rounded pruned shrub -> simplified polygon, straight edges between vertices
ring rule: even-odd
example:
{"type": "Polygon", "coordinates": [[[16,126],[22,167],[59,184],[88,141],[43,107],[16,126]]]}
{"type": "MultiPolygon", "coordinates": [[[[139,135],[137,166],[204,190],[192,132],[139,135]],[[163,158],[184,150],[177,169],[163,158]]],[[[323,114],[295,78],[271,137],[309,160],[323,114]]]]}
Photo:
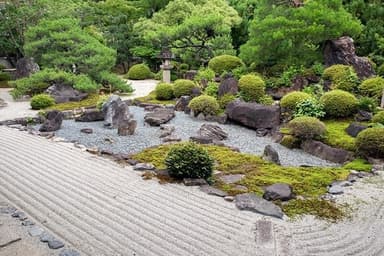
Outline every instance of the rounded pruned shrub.
{"type": "Polygon", "coordinates": [[[303,92],[298,91],[294,91],[287,94],[283,97],[282,98],[280,102],[280,106],[285,109],[289,111],[292,111],[296,109],[297,104],[305,100],[313,98],[310,94],[303,92]]]}
{"type": "Polygon", "coordinates": [[[369,128],[362,131],[357,135],[356,142],[357,152],[361,155],[365,156],[366,157],[371,157],[384,158],[384,128],[369,128]]]}
{"type": "Polygon", "coordinates": [[[170,176],[178,178],[200,178],[207,179],[211,177],[212,175],[214,160],[210,156],[207,151],[200,146],[195,143],[191,142],[187,142],[173,146],[167,155],[165,159],[165,163],[168,170],[170,176]]]}
{"type": "Polygon", "coordinates": [[[179,79],[174,82],[174,96],[177,98],[181,97],[179,96],[191,95],[192,93],[193,88],[197,87],[196,86],[194,82],[190,80],[184,79],[179,79]]]}
{"type": "Polygon", "coordinates": [[[330,80],[332,84],[332,88],[346,91],[350,92],[354,92],[357,88],[359,81],[357,74],[351,66],[339,64],[337,64],[329,67],[324,70],[323,75],[323,79],[328,80],[330,80]]]}
{"type": "Polygon", "coordinates": [[[384,86],[384,78],[380,77],[373,77],[375,78],[370,78],[363,81],[360,86],[359,89],[360,89],[360,93],[365,96],[371,97],[377,100],[379,102],[383,94],[384,86]]]}
{"type": "Polygon", "coordinates": [[[373,116],[372,120],[370,120],[374,123],[379,123],[384,125],[384,111],[381,111],[379,112],[373,116]]]}
{"type": "Polygon", "coordinates": [[[314,117],[303,116],[301,117],[297,117],[292,120],[288,123],[288,127],[290,131],[291,134],[298,138],[303,139],[311,139],[315,138],[320,137],[325,134],[326,130],[326,128],[324,124],[318,119],[314,117]]]}
{"type": "Polygon", "coordinates": [[[129,70],[126,76],[128,79],[137,80],[149,79],[152,75],[151,71],[147,65],[143,64],[135,64],[137,65],[133,65],[129,70]]]}
{"type": "Polygon", "coordinates": [[[246,101],[250,102],[251,101],[259,102],[259,101],[265,94],[265,83],[261,77],[255,75],[249,74],[250,75],[245,75],[240,78],[239,83],[239,88],[241,97],[246,101]]]}
{"type": "Polygon", "coordinates": [[[225,94],[218,99],[218,103],[221,109],[226,109],[227,105],[236,99],[236,96],[232,94],[225,94]]]}
{"type": "Polygon", "coordinates": [[[196,97],[191,100],[189,104],[189,108],[194,111],[195,114],[202,113],[205,115],[216,115],[219,111],[220,107],[217,101],[214,97],[206,95],[199,95],[201,96],[196,97]]]}
{"type": "Polygon", "coordinates": [[[327,116],[332,117],[346,117],[350,116],[356,112],[358,105],[358,101],[354,95],[348,92],[340,90],[335,90],[325,93],[320,99],[320,103],[322,103],[327,116]]]}
{"type": "Polygon", "coordinates": [[[213,80],[215,77],[215,71],[209,68],[200,68],[198,71],[198,72],[194,78],[195,81],[199,83],[202,81],[208,82],[213,80]]]}
{"type": "Polygon", "coordinates": [[[174,89],[172,84],[164,83],[160,83],[156,86],[155,91],[156,95],[156,99],[161,100],[169,100],[173,98],[174,98],[174,93],[173,91],[174,89]]]}
{"type": "Polygon", "coordinates": [[[209,61],[208,66],[211,69],[216,73],[221,74],[226,71],[231,71],[239,67],[244,66],[244,65],[243,61],[239,58],[235,56],[229,55],[221,55],[213,58],[209,61]]]}
{"type": "Polygon", "coordinates": [[[46,94],[39,94],[32,97],[30,104],[32,108],[32,109],[37,110],[43,109],[51,106],[55,104],[55,101],[50,95],[46,94]]]}

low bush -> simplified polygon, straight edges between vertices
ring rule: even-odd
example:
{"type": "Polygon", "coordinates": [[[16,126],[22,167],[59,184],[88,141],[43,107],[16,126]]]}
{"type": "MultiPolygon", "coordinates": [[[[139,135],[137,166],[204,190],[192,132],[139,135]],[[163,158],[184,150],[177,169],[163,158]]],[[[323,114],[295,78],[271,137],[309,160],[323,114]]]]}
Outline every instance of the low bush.
{"type": "Polygon", "coordinates": [[[179,79],[174,82],[174,95],[177,99],[178,98],[181,96],[187,95],[191,95],[192,91],[192,89],[196,87],[194,82],[190,80],[183,79],[179,79]]]}
{"type": "Polygon", "coordinates": [[[358,101],[358,109],[361,110],[371,112],[375,112],[377,108],[378,105],[376,100],[372,98],[368,97],[361,97],[358,101]]]}
{"type": "Polygon", "coordinates": [[[258,103],[265,105],[273,105],[275,101],[274,100],[272,97],[273,96],[267,95],[262,96],[259,100],[258,103]]]}
{"type": "Polygon", "coordinates": [[[241,59],[235,56],[227,55],[221,55],[213,58],[209,61],[208,66],[211,69],[217,74],[221,74],[224,72],[229,72],[236,68],[243,66],[244,66],[244,64],[241,59]]]}
{"type": "Polygon", "coordinates": [[[99,77],[98,80],[102,85],[105,88],[109,89],[110,94],[111,93],[117,91],[124,93],[128,93],[133,92],[133,89],[130,84],[123,80],[118,76],[116,74],[105,71],[101,72],[99,77]]]}
{"type": "Polygon", "coordinates": [[[360,89],[360,93],[364,96],[372,97],[373,98],[378,102],[380,102],[381,99],[383,94],[384,88],[384,78],[380,77],[373,77],[375,78],[370,78],[363,81],[360,86],[359,89],[360,89]]]}
{"type": "Polygon", "coordinates": [[[284,135],[281,141],[280,140],[280,144],[286,147],[291,149],[294,148],[299,148],[300,146],[300,140],[297,138],[291,135],[284,135]]]}
{"type": "Polygon", "coordinates": [[[99,97],[96,104],[96,108],[99,110],[101,110],[104,103],[107,102],[107,101],[110,96],[111,95],[103,95],[99,97]]]}
{"type": "Polygon", "coordinates": [[[99,87],[99,85],[88,77],[88,76],[84,74],[81,74],[74,77],[74,83],[73,87],[77,90],[85,92],[95,92],[99,87]]]}
{"type": "Polygon", "coordinates": [[[165,163],[170,175],[170,176],[178,178],[199,178],[208,179],[212,176],[214,161],[209,155],[207,151],[200,146],[192,142],[189,142],[173,146],[170,150],[165,159],[165,163]]]}
{"type": "Polygon", "coordinates": [[[318,138],[324,135],[326,131],[326,129],[325,125],[321,121],[314,117],[311,117],[304,116],[300,117],[297,117],[292,120],[288,123],[288,127],[290,131],[291,134],[298,138],[303,139],[309,139],[318,138]]]}
{"type": "Polygon", "coordinates": [[[287,94],[283,97],[282,98],[280,102],[280,106],[288,111],[293,111],[296,109],[296,105],[301,102],[308,99],[311,99],[312,97],[311,95],[304,92],[296,91],[294,91],[287,94]]]}
{"type": "Polygon", "coordinates": [[[337,89],[352,92],[356,91],[359,81],[359,80],[356,73],[353,68],[353,67],[345,65],[337,64],[338,65],[333,65],[325,69],[323,73],[323,79],[331,81],[333,89],[337,89]]]}
{"type": "Polygon", "coordinates": [[[126,73],[126,78],[134,80],[139,80],[148,79],[152,77],[152,75],[151,71],[147,65],[143,64],[136,64],[129,68],[127,75],[126,73]]]}
{"type": "Polygon", "coordinates": [[[212,81],[215,77],[215,71],[209,68],[200,68],[194,79],[196,82],[201,83],[203,80],[206,83],[212,81]]]}
{"type": "Polygon", "coordinates": [[[236,96],[232,94],[225,94],[218,99],[218,103],[221,109],[226,109],[227,105],[236,99],[236,96]]]}
{"type": "Polygon", "coordinates": [[[379,123],[384,125],[384,111],[381,111],[379,112],[373,116],[372,120],[370,120],[374,123],[379,123]]]}
{"type": "Polygon", "coordinates": [[[207,86],[204,90],[204,92],[205,94],[213,97],[217,97],[218,96],[219,84],[215,82],[209,82],[207,86]]]}
{"type": "Polygon", "coordinates": [[[324,106],[320,103],[314,98],[309,98],[299,102],[296,106],[294,113],[294,117],[307,116],[319,118],[321,118],[325,116],[324,106]]]}
{"type": "Polygon", "coordinates": [[[369,128],[362,131],[357,135],[356,142],[357,152],[361,155],[367,157],[372,157],[383,158],[384,156],[384,128],[369,128]]]}
{"type": "Polygon", "coordinates": [[[160,83],[156,86],[155,90],[156,94],[156,99],[159,100],[169,100],[174,98],[174,93],[173,91],[174,89],[172,84],[164,83],[160,83]]]}
{"type": "Polygon", "coordinates": [[[214,97],[206,95],[199,95],[201,96],[196,97],[191,100],[189,104],[189,108],[194,111],[195,114],[202,113],[205,115],[216,115],[219,111],[220,107],[217,101],[214,97]]]}
{"type": "Polygon", "coordinates": [[[32,109],[37,110],[43,109],[51,106],[55,104],[55,101],[50,95],[46,94],[39,94],[32,97],[30,104],[32,108],[32,109]]]}
{"type": "Polygon", "coordinates": [[[248,75],[242,76],[239,81],[239,88],[240,94],[243,99],[248,102],[254,101],[255,102],[259,102],[260,98],[262,98],[265,94],[265,83],[261,77],[254,75],[250,74],[248,75]]]}
{"type": "Polygon", "coordinates": [[[320,103],[322,103],[327,116],[332,117],[346,117],[350,116],[356,112],[358,104],[358,101],[354,95],[348,92],[340,90],[335,90],[325,93],[320,99],[320,103]]]}

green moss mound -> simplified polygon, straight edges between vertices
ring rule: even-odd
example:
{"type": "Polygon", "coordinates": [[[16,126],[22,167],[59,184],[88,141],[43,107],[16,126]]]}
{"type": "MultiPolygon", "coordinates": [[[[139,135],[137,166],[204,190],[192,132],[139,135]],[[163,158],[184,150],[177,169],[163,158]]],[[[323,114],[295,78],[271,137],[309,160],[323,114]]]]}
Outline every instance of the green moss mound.
{"type": "Polygon", "coordinates": [[[304,92],[296,91],[295,91],[287,94],[281,99],[280,104],[281,107],[289,111],[294,111],[296,108],[297,104],[305,100],[314,98],[309,94],[304,92]]]}
{"type": "Polygon", "coordinates": [[[190,80],[183,79],[179,79],[174,82],[174,96],[177,98],[187,95],[191,95],[192,93],[193,88],[197,87],[196,86],[194,82],[190,80]]]}
{"type": "Polygon", "coordinates": [[[369,128],[364,130],[359,133],[356,139],[356,145],[358,153],[362,155],[367,157],[371,157],[384,158],[384,128],[369,128]]]}
{"type": "Polygon", "coordinates": [[[371,97],[377,100],[379,103],[383,94],[384,86],[384,78],[380,77],[373,77],[375,78],[370,78],[363,81],[360,86],[359,89],[361,94],[365,96],[371,97]]]}
{"type": "Polygon", "coordinates": [[[152,77],[152,75],[151,71],[147,65],[143,64],[135,64],[137,65],[133,65],[129,70],[126,76],[126,78],[134,80],[141,80],[148,79],[152,77]]]}
{"type": "Polygon", "coordinates": [[[335,89],[343,90],[345,91],[352,92],[356,91],[359,80],[353,68],[353,67],[345,65],[338,64],[329,67],[324,70],[323,75],[323,79],[332,81],[332,88],[335,89]]]}
{"type": "MultiPolygon", "coordinates": [[[[56,104],[52,106],[47,108],[47,110],[56,110],[61,111],[77,109],[91,107],[96,107],[98,102],[100,99],[99,95],[97,94],[90,94],[88,97],[80,101],[73,102],[69,102],[56,104]]],[[[105,97],[108,98],[108,96],[105,97]]]]}
{"type": "Polygon", "coordinates": [[[259,102],[261,98],[265,95],[265,83],[261,77],[255,75],[249,74],[250,75],[245,75],[240,78],[239,83],[239,88],[241,97],[246,101],[251,102],[249,101],[259,102]]]}
{"type": "Polygon", "coordinates": [[[370,172],[372,169],[372,164],[370,164],[367,160],[360,158],[358,158],[350,162],[345,164],[343,167],[344,168],[350,170],[361,171],[370,172]]]}
{"type": "Polygon", "coordinates": [[[37,110],[43,109],[51,106],[55,104],[55,101],[50,95],[46,94],[39,94],[32,97],[30,104],[32,108],[32,109],[37,110]]]}
{"type": "Polygon", "coordinates": [[[300,139],[296,138],[295,136],[289,135],[284,135],[281,141],[280,140],[280,144],[286,147],[291,149],[294,148],[299,148],[300,144],[300,139]]]}
{"type": "Polygon", "coordinates": [[[218,103],[221,109],[226,109],[227,105],[236,99],[236,96],[232,94],[226,94],[222,96],[218,99],[218,103]]]}
{"type": "Polygon", "coordinates": [[[358,101],[356,97],[352,94],[348,92],[340,90],[334,90],[326,93],[320,98],[320,103],[322,103],[327,116],[332,117],[349,117],[357,111],[358,101]]]}
{"type": "Polygon", "coordinates": [[[217,101],[214,97],[206,95],[199,95],[201,96],[196,97],[191,100],[189,104],[189,108],[194,111],[195,114],[202,113],[205,115],[216,115],[219,111],[220,107],[217,101]]]}
{"type": "Polygon", "coordinates": [[[156,94],[156,99],[161,100],[169,100],[173,98],[174,98],[174,89],[172,84],[164,83],[160,83],[156,86],[155,90],[156,94]]]}
{"type": "Polygon", "coordinates": [[[325,120],[324,123],[325,123],[327,132],[324,138],[324,142],[328,145],[333,146],[331,147],[341,148],[350,151],[354,152],[356,149],[356,139],[348,134],[345,129],[351,124],[352,120],[325,120]]]}
{"type": "Polygon", "coordinates": [[[302,139],[308,139],[319,138],[325,134],[326,128],[324,124],[318,119],[314,117],[301,116],[303,117],[299,117],[295,118],[288,123],[288,128],[290,129],[290,133],[296,137],[302,139]]]}
{"type": "Polygon", "coordinates": [[[374,123],[379,123],[384,125],[384,111],[381,111],[379,112],[373,116],[372,120],[370,120],[374,123]]]}
{"type": "Polygon", "coordinates": [[[213,58],[209,61],[208,66],[211,69],[216,73],[218,74],[222,74],[222,73],[227,71],[227,72],[239,67],[244,66],[244,64],[241,59],[235,56],[227,55],[221,55],[213,58]]]}

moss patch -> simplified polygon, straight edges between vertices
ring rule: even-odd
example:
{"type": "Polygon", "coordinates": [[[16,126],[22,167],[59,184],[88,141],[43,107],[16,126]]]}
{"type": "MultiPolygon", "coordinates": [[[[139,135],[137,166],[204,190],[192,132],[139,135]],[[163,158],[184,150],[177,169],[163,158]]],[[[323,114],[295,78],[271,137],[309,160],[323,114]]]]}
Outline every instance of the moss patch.
{"type": "Polygon", "coordinates": [[[170,104],[174,104],[177,102],[174,100],[160,100],[156,99],[156,93],[155,91],[151,91],[147,96],[135,98],[135,101],[138,102],[142,103],[159,104],[167,105],[170,104]]]}
{"type": "Polygon", "coordinates": [[[75,102],[68,102],[64,103],[56,104],[46,109],[47,110],[58,110],[60,111],[71,110],[86,107],[96,107],[98,101],[100,96],[97,94],[90,94],[87,98],[81,101],[75,102]]]}
{"type": "Polygon", "coordinates": [[[327,132],[324,141],[327,144],[331,146],[344,149],[350,151],[354,152],[356,149],[356,139],[347,134],[345,130],[349,125],[352,121],[350,120],[327,120],[323,122],[325,123],[327,132]]]}
{"type": "Polygon", "coordinates": [[[344,165],[343,168],[349,170],[363,171],[370,172],[372,169],[372,164],[370,164],[367,160],[359,158],[356,159],[344,165]]]}

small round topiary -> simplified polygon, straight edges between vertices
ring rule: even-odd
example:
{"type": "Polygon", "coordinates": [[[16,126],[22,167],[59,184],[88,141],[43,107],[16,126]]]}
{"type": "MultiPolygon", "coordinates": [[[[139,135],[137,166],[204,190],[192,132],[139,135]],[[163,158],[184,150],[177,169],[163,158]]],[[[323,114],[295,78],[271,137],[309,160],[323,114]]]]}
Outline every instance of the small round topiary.
{"type": "Polygon", "coordinates": [[[232,94],[225,94],[218,99],[218,103],[221,109],[226,109],[227,105],[236,99],[236,96],[232,94]]]}
{"type": "Polygon", "coordinates": [[[169,100],[173,98],[174,96],[173,90],[173,86],[172,84],[164,83],[160,83],[156,86],[155,91],[156,95],[156,99],[161,100],[169,100]]]}
{"type": "Polygon", "coordinates": [[[370,78],[363,81],[360,86],[359,89],[360,89],[360,93],[365,96],[371,97],[375,99],[379,102],[383,94],[384,88],[384,78],[380,77],[373,77],[375,78],[370,78]]]}
{"type": "Polygon", "coordinates": [[[192,93],[193,88],[197,87],[196,86],[194,82],[190,80],[184,79],[179,79],[174,82],[174,95],[177,99],[178,98],[182,96],[191,95],[192,93]]]}
{"type": "Polygon", "coordinates": [[[320,103],[324,104],[324,109],[326,113],[329,117],[346,117],[350,116],[356,112],[358,104],[358,101],[354,95],[348,92],[340,90],[334,90],[326,93],[320,98],[320,103]]]}
{"type": "Polygon", "coordinates": [[[137,65],[133,65],[129,70],[126,76],[128,79],[137,80],[149,79],[152,75],[151,71],[147,65],[143,64],[135,64],[137,65]]]}
{"type": "Polygon", "coordinates": [[[302,117],[297,117],[292,120],[288,123],[288,127],[290,130],[291,134],[298,138],[303,139],[311,139],[315,138],[320,137],[325,134],[326,130],[326,128],[324,124],[318,119],[314,117],[300,116],[302,117]]]}
{"type": "Polygon", "coordinates": [[[204,89],[204,93],[207,95],[214,97],[217,97],[218,96],[219,84],[215,82],[208,82],[208,84],[206,88],[204,89]]]}
{"type": "Polygon", "coordinates": [[[221,74],[226,71],[231,71],[236,68],[239,67],[244,66],[244,64],[241,59],[235,56],[227,55],[221,55],[213,58],[209,61],[208,66],[211,69],[217,74],[221,74]]]}
{"type": "Polygon", "coordinates": [[[337,64],[337,65],[333,65],[325,69],[323,73],[323,79],[328,80],[330,80],[332,84],[332,88],[346,91],[350,92],[354,92],[357,88],[357,87],[359,80],[357,75],[352,66],[337,64]]]}
{"type": "Polygon", "coordinates": [[[260,98],[262,98],[265,94],[265,82],[260,77],[255,75],[249,74],[250,75],[245,75],[240,78],[239,82],[239,86],[240,94],[243,99],[248,102],[252,101],[259,102],[260,98]]]}
{"type": "Polygon", "coordinates": [[[294,91],[287,94],[283,97],[282,98],[280,102],[280,106],[285,109],[289,111],[292,111],[296,109],[297,104],[305,100],[314,98],[309,94],[304,92],[296,91],[294,91]]]}
{"type": "Polygon", "coordinates": [[[357,152],[363,156],[368,157],[372,157],[383,158],[384,156],[384,128],[369,128],[362,131],[357,135],[356,142],[357,152]]]}
{"type": "Polygon", "coordinates": [[[55,101],[50,95],[46,94],[39,94],[32,97],[30,104],[32,108],[32,109],[37,110],[49,107],[55,104],[55,101]]]}
{"type": "Polygon", "coordinates": [[[379,123],[384,125],[384,111],[381,111],[379,112],[373,116],[372,120],[370,120],[374,123],[379,123]]]}
{"type": "Polygon", "coordinates": [[[206,95],[200,95],[200,96],[193,98],[188,105],[191,110],[193,110],[195,114],[203,113],[205,115],[215,115],[219,112],[220,107],[217,101],[214,97],[206,95]]]}
{"type": "Polygon", "coordinates": [[[192,142],[188,142],[173,146],[167,155],[165,159],[165,163],[168,170],[170,176],[178,178],[200,178],[207,179],[211,177],[212,175],[214,161],[209,155],[207,151],[200,146],[192,142]]]}

